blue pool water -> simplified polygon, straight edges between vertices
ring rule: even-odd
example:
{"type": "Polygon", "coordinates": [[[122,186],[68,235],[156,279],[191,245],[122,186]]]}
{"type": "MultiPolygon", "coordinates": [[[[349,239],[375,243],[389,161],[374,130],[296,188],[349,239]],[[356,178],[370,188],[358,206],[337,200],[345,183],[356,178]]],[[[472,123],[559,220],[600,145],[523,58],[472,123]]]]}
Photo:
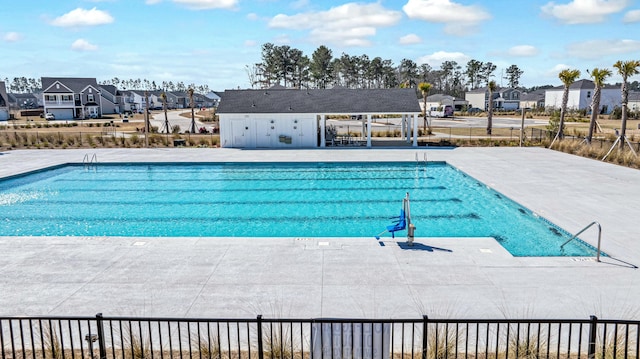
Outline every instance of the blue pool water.
{"type": "MultiPolygon", "coordinates": [[[[248,164],[229,163],[225,164],[101,164],[91,170],[79,165],[69,165],[0,181],[0,236],[120,236],[182,237],[201,236],[262,237],[372,237],[383,231],[399,213],[406,193],[410,193],[412,222],[417,226],[416,237],[493,237],[514,256],[594,256],[596,250],[580,240],[573,241],[561,251],[560,245],[571,236],[565,231],[445,163],[417,164],[413,163],[298,163],[248,164]]],[[[407,231],[398,232],[400,241],[407,231]]]]}

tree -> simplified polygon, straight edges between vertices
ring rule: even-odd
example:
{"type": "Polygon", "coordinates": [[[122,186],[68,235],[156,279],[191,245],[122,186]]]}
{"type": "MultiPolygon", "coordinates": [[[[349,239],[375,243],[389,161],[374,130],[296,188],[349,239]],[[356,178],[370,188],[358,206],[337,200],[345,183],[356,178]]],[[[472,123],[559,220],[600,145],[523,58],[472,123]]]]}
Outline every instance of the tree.
{"type": "Polygon", "coordinates": [[[569,94],[569,88],[572,83],[575,82],[580,75],[580,71],[576,69],[571,70],[569,69],[563,69],[558,75],[564,86],[561,108],[560,116],[558,133],[556,137],[562,139],[564,135],[563,132],[569,94]]]}
{"type": "Polygon", "coordinates": [[[587,143],[591,143],[596,124],[598,113],[599,115],[599,110],[601,94],[601,89],[604,84],[604,81],[613,73],[608,69],[603,69],[595,68],[590,72],[590,76],[591,76],[595,85],[594,93],[592,98],[591,111],[591,116],[588,134],[586,139],[587,143]]]}
{"type": "Polygon", "coordinates": [[[520,76],[525,72],[520,69],[519,69],[517,65],[513,64],[505,70],[506,74],[505,78],[506,80],[507,78],[509,87],[513,88],[517,88],[519,84],[519,80],[520,76]]]}
{"type": "Polygon", "coordinates": [[[486,134],[491,136],[492,132],[492,128],[493,106],[493,93],[497,90],[497,86],[495,81],[491,80],[488,84],[488,110],[487,125],[486,134]]]}
{"type": "Polygon", "coordinates": [[[327,88],[327,85],[331,83],[333,76],[332,62],[333,56],[331,50],[325,46],[322,45],[313,52],[309,67],[310,73],[316,87],[323,89],[327,88]]]}
{"type": "Polygon", "coordinates": [[[194,89],[190,87],[187,91],[189,97],[189,101],[191,110],[191,119],[192,119],[191,123],[191,127],[190,131],[191,133],[195,133],[195,123],[194,104],[194,98],[193,100],[194,93],[194,89]]]}
{"type": "Polygon", "coordinates": [[[430,83],[422,82],[418,84],[418,88],[421,92],[423,97],[423,104],[424,106],[423,113],[424,128],[426,131],[427,125],[429,129],[429,133],[431,133],[431,128],[429,123],[427,119],[427,98],[430,90],[432,86],[430,83]]]}
{"type": "Polygon", "coordinates": [[[496,65],[490,62],[486,62],[488,63],[484,63],[481,69],[480,74],[480,80],[483,82],[487,83],[487,87],[489,85],[490,79],[493,75],[493,73],[496,69],[496,65]]]}
{"type": "Polygon", "coordinates": [[[622,77],[623,81],[621,87],[622,105],[621,126],[619,142],[620,150],[624,149],[627,120],[628,102],[628,96],[629,92],[628,87],[628,78],[639,73],[640,61],[634,60],[628,61],[617,61],[613,66],[622,77]]]}
{"type": "Polygon", "coordinates": [[[398,67],[398,72],[400,83],[404,83],[406,87],[412,88],[416,83],[415,81],[418,76],[418,68],[416,63],[412,60],[404,58],[398,67]]]}
{"type": "Polygon", "coordinates": [[[163,91],[160,96],[162,101],[164,114],[165,120],[165,126],[164,124],[165,129],[165,133],[168,135],[170,130],[169,125],[167,110],[167,96],[165,92],[163,91]]]}
{"type": "Polygon", "coordinates": [[[466,65],[466,69],[464,73],[467,77],[470,85],[470,89],[474,89],[478,87],[481,81],[482,77],[482,69],[484,65],[483,62],[473,59],[468,61],[466,65]]]}

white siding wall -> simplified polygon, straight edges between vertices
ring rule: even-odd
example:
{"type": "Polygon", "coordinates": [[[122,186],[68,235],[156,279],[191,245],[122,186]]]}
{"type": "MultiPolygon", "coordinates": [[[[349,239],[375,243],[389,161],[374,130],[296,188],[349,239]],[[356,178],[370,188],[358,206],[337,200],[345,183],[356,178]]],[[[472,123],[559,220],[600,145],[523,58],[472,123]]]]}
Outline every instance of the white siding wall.
{"type": "MultiPolygon", "coordinates": [[[[591,105],[594,89],[583,89],[581,90],[570,90],[568,99],[567,108],[570,109],[585,109],[589,110],[591,105]]],[[[615,106],[621,106],[621,94],[619,89],[602,89],[600,103],[600,107],[607,106],[607,113],[611,112],[615,106]]],[[[548,108],[560,109],[562,104],[562,99],[563,89],[559,90],[549,90],[545,91],[545,106],[548,108]]]]}
{"type": "Polygon", "coordinates": [[[317,148],[317,122],[315,114],[220,114],[220,142],[222,147],[245,148],[317,148]]]}
{"type": "Polygon", "coordinates": [[[468,102],[470,107],[474,107],[479,108],[484,110],[485,108],[485,99],[486,93],[467,93],[466,95],[465,93],[465,98],[468,102]]]}

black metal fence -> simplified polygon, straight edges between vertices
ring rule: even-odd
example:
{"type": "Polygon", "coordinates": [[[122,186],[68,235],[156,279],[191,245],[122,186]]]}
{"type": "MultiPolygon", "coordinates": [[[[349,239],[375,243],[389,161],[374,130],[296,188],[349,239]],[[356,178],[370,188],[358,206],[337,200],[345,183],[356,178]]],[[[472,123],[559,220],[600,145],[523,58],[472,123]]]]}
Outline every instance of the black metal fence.
{"type": "Polygon", "coordinates": [[[259,316],[254,319],[196,319],[105,317],[99,314],[95,317],[0,317],[0,342],[2,359],[148,359],[185,359],[375,359],[518,358],[639,358],[640,321],[586,319],[582,320],[436,320],[425,317],[414,320],[306,319],[266,319],[259,316]]]}

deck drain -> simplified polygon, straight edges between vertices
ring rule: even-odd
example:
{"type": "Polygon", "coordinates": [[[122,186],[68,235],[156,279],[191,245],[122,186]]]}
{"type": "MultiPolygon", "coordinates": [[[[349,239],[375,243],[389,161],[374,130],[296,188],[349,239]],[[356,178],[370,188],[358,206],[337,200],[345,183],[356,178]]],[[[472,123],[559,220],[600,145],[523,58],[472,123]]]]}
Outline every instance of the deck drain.
{"type": "Polygon", "coordinates": [[[145,242],[137,241],[139,242],[134,242],[133,245],[136,246],[143,246],[147,243],[145,242]]]}
{"type": "Polygon", "coordinates": [[[483,253],[492,253],[494,252],[490,249],[484,248],[480,248],[480,252],[483,253]]]}
{"type": "Polygon", "coordinates": [[[329,246],[329,242],[318,242],[318,245],[321,246],[329,246]]]}

